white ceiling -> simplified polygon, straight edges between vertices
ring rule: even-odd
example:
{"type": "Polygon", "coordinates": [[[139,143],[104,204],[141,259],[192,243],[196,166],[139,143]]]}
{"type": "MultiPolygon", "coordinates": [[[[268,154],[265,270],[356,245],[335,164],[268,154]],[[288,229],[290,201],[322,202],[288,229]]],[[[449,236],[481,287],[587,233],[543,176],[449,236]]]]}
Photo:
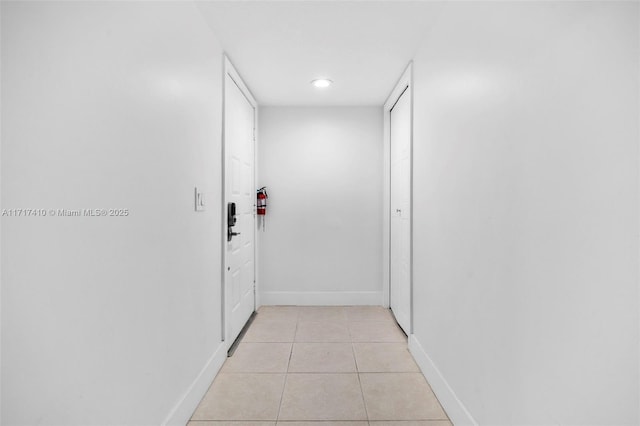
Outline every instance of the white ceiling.
{"type": "Polygon", "coordinates": [[[212,1],[197,3],[207,23],[218,37],[225,51],[261,105],[382,105],[395,83],[434,23],[442,6],[442,2],[400,1],[212,1]],[[329,78],[335,82],[331,87],[321,90],[313,87],[309,82],[317,78],[329,78]]]}

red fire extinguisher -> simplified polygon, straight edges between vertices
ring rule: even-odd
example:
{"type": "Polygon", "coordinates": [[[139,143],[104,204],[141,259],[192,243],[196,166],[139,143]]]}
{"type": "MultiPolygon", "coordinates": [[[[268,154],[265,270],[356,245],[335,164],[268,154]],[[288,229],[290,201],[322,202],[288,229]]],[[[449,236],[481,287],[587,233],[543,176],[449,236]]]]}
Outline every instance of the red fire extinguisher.
{"type": "Polygon", "coordinates": [[[266,187],[263,187],[257,190],[257,214],[262,216],[266,215],[267,200],[268,196],[266,191],[266,187]]]}
{"type": "Polygon", "coordinates": [[[263,232],[265,229],[265,218],[266,214],[267,202],[268,195],[266,191],[266,187],[263,187],[257,190],[257,201],[256,205],[257,209],[257,215],[262,217],[262,224],[263,232]]]}

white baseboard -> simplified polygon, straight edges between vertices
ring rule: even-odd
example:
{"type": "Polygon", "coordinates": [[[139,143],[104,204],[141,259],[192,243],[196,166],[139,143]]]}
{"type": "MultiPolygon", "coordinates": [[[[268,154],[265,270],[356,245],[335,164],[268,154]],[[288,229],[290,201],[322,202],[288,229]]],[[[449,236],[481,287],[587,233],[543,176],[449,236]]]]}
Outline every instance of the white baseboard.
{"type": "Polygon", "coordinates": [[[166,419],[162,424],[164,426],[184,426],[187,424],[202,398],[205,394],[222,366],[227,356],[227,349],[225,343],[221,342],[217,349],[208,361],[194,381],[187,390],[185,394],[182,398],[169,414],[166,419]]]}
{"type": "Polygon", "coordinates": [[[439,401],[445,410],[451,421],[456,426],[477,426],[478,424],[474,419],[455,393],[415,336],[412,334],[409,338],[409,349],[426,379],[429,383],[439,401]]]}
{"type": "Polygon", "coordinates": [[[379,306],[383,305],[383,295],[382,291],[376,292],[346,292],[337,291],[333,292],[260,292],[260,305],[289,305],[318,306],[361,305],[372,305],[379,306]]]}

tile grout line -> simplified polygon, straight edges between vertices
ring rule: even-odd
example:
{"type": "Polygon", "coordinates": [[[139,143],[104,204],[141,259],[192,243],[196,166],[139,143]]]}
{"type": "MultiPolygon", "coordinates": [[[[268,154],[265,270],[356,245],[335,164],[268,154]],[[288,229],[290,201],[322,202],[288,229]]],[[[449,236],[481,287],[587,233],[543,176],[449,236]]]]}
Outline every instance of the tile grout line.
{"type": "Polygon", "coordinates": [[[292,356],[294,346],[295,342],[295,338],[297,333],[300,313],[298,308],[296,320],[296,325],[291,343],[291,347],[287,364],[287,367],[284,376],[284,382],[277,413],[275,421],[276,421],[276,426],[279,421],[281,411],[282,407],[284,394],[286,387],[288,379],[290,364],[292,356]]]}
{"type": "Polygon", "coordinates": [[[361,397],[365,411],[366,420],[368,425],[370,425],[370,421],[366,402],[364,395],[364,391],[362,385],[360,377],[360,368],[359,368],[353,340],[351,343],[352,351],[356,368],[356,373],[361,393],[361,397]]]}

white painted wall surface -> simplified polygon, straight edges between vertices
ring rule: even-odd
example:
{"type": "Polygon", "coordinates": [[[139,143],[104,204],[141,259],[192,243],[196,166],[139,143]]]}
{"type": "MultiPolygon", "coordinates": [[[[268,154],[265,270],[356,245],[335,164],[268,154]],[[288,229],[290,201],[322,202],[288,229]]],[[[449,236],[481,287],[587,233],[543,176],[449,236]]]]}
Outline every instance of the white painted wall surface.
{"type": "Polygon", "coordinates": [[[258,186],[267,186],[269,197],[265,232],[259,231],[259,288],[261,304],[382,304],[381,266],[382,152],[382,107],[266,107],[260,109],[258,148],[258,186]]]}
{"type": "Polygon", "coordinates": [[[415,188],[414,298],[415,313],[413,349],[456,425],[471,423],[449,389],[480,425],[638,425],[638,413],[638,92],[638,2],[508,2],[474,3],[448,3],[415,59],[415,188]]]}
{"type": "Polygon", "coordinates": [[[157,425],[166,421],[184,424],[206,388],[219,360],[213,356],[220,343],[220,201],[222,51],[193,3],[87,2],[2,2],[2,204],[4,208],[80,209],[87,208],[127,208],[129,217],[2,217],[2,425],[157,425]],[[194,212],[194,188],[203,188],[208,204],[206,212],[194,212]]]}

